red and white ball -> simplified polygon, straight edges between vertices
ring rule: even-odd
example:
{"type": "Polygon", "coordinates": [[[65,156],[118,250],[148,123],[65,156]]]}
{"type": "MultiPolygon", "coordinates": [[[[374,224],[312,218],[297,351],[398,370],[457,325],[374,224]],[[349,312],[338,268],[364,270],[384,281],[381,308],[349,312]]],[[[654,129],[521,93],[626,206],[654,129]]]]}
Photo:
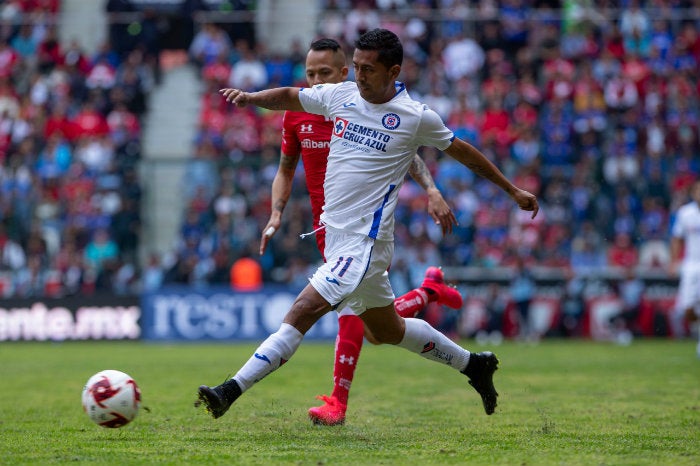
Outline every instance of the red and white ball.
{"type": "Polygon", "coordinates": [[[82,404],[85,411],[91,420],[102,427],[111,428],[121,427],[129,423],[137,416],[141,401],[141,393],[135,381],[126,373],[115,370],[104,370],[90,377],[83,389],[82,396],[82,404]]]}

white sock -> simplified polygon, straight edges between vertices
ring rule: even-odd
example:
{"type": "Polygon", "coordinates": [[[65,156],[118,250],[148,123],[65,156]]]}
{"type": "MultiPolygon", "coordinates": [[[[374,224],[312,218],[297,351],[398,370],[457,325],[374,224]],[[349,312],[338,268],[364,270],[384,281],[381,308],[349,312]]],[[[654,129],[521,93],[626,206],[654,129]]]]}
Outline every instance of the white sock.
{"type": "Polygon", "coordinates": [[[470,355],[469,351],[459,346],[443,334],[435,329],[423,320],[414,318],[406,318],[405,323],[406,329],[404,337],[401,342],[396,345],[418,354],[427,359],[438,362],[452,367],[459,371],[464,370],[468,363],[470,355]]]}
{"type": "Polygon", "coordinates": [[[233,378],[236,381],[243,392],[272,372],[277,369],[288,360],[290,359],[301,343],[304,335],[291,325],[282,323],[278,331],[266,338],[256,350],[254,354],[244,365],[233,378]]]}

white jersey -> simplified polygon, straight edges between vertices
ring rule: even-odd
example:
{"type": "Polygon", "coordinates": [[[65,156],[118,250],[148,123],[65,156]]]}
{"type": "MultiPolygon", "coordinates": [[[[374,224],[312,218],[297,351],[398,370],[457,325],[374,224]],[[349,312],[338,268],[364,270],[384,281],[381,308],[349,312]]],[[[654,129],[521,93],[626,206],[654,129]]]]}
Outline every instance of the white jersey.
{"type": "Polygon", "coordinates": [[[672,230],[672,236],[684,239],[684,251],[683,266],[689,266],[700,267],[700,206],[694,201],[681,206],[678,211],[672,230]]]}
{"type": "Polygon", "coordinates": [[[396,94],[389,102],[382,104],[372,104],[361,98],[355,82],[346,82],[338,84],[323,84],[301,89],[299,96],[300,102],[306,111],[332,118],[334,125],[324,186],[325,200],[321,221],[325,224],[338,229],[360,233],[379,240],[393,240],[394,222],[394,212],[398,198],[398,193],[418,147],[431,145],[443,151],[450,146],[454,136],[437,114],[424,105],[411,99],[402,83],[396,82],[396,94]]]}

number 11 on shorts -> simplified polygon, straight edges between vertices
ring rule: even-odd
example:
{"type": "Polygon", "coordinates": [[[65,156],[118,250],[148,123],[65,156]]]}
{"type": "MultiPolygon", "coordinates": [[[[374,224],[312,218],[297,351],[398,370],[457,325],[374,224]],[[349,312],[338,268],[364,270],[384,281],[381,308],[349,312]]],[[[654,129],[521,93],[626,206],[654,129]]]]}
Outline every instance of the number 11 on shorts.
{"type": "Polygon", "coordinates": [[[335,265],[331,268],[331,272],[334,272],[339,265],[344,262],[343,266],[340,270],[337,275],[341,278],[346,272],[353,260],[353,257],[349,257],[345,260],[342,256],[340,257],[339,257],[335,265]]]}

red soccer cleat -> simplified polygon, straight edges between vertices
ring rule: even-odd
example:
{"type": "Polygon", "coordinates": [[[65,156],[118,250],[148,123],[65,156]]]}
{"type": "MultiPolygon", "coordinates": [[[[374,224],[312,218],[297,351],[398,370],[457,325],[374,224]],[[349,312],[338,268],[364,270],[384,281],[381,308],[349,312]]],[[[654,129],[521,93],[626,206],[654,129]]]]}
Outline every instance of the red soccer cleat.
{"type": "Polygon", "coordinates": [[[438,267],[431,266],[426,270],[424,279],[421,287],[429,291],[434,293],[437,297],[436,301],[440,304],[442,304],[454,309],[460,309],[463,304],[463,298],[456,288],[449,286],[444,283],[444,275],[441,269],[438,267]]]}
{"type": "Polygon", "coordinates": [[[315,398],[325,401],[323,405],[317,407],[313,407],[308,410],[309,417],[315,425],[322,425],[331,426],[344,424],[347,405],[343,404],[334,396],[319,395],[315,398]]]}

